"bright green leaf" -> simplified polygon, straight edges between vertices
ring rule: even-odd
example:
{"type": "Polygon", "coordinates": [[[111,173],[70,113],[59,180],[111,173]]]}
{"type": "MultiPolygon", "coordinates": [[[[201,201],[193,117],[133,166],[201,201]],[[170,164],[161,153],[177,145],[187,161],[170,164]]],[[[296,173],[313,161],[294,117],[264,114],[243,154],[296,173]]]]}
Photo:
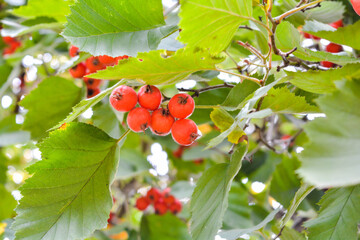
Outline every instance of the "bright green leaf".
{"type": "Polygon", "coordinates": [[[352,187],[332,189],[326,192],[320,202],[321,206],[318,217],[307,222],[305,224],[309,232],[309,240],[336,240],[338,239],[357,240],[358,223],[360,222],[360,185],[352,187]]]}
{"type": "Polygon", "coordinates": [[[17,203],[15,199],[13,197],[10,192],[9,192],[5,189],[4,185],[0,184],[0,200],[1,198],[0,205],[0,222],[5,219],[10,218],[13,216],[14,212],[14,208],[16,207],[17,203]]]}
{"type": "Polygon", "coordinates": [[[242,160],[247,151],[247,145],[240,143],[236,147],[229,163],[218,164],[205,171],[199,180],[192,196],[190,209],[192,214],[191,219],[191,224],[190,228],[193,239],[203,240],[202,239],[212,240],[221,226],[223,217],[228,205],[228,196],[233,179],[241,168],[242,160]]]}
{"type": "Polygon", "coordinates": [[[58,77],[51,77],[42,81],[37,88],[31,91],[20,103],[24,108],[28,109],[23,126],[24,130],[30,130],[32,138],[39,138],[44,136],[46,131],[63,119],[67,114],[71,112],[72,107],[81,99],[81,88],[77,87],[72,81],[58,77]]]}
{"type": "Polygon", "coordinates": [[[79,0],[76,4],[71,7],[71,13],[67,18],[68,22],[62,35],[73,44],[77,46],[83,51],[91,53],[93,55],[109,55],[114,57],[126,54],[127,55],[136,56],[136,52],[143,52],[156,49],[162,39],[177,29],[177,26],[164,26],[163,8],[160,0],[125,0],[119,1],[105,0],[101,1],[93,0],[79,0]]]}
{"type": "Polygon", "coordinates": [[[339,83],[338,91],[326,96],[321,97],[317,101],[320,108],[326,114],[327,118],[316,119],[305,126],[305,130],[309,137],[310,141],[304,148],[305,149],[300,156],[302,161],[302,165],[298,172],[306,181],[319,187],[332,187],[352,185],[360,183],[360,162],[358,161],[360,153],[360,130],[359,126],[360,118],[360,98],[359,94],[360,88],[360,81],[345,81],[339,83]]]}
{"type": "Polygon", "coordinates": [[[127,60],[118,62],[120,63],[113,67],[109,67],[105,70],[89,75],[93,78],[106,79],[132,79],[137,80],[146,84],[154,85],[163,84],[172,84],[182,80],[189,76],[192,73],[203,70],[216,70],[215,65],[225,60],[221,57],[212,57],[207,53],[199,51],[195,53],[190,51],[185,51],[182,49],[176,52],[174,56],[164,56],[165,52],[162,50],[153,51],[146,53],[139,53],[137,58],[131,58],[127,60]]]}
{"type": "Polygon", "coordinates": [[[23,197],[20,201],[20,204],[16,210],[18,215],[12,229],[16,229],[16,237],[20,239],[47,239],[51,240],[80,239],[87,237],[96,229],[102,228],[107,225],[107,221],[112,204],[109,187],[114,176],[119,157],[118,153],[117,140],[111,138],[98,128],[82,123],[71,123],[60,129],[50,133],[50,136],[38,145],[42,155],[42,160],[31,166],[27,169],[33,176],[27,180],[20,190],[23,197]]]}
{"type": "Polygon", "coordinates": [[[180,14],[181,20],[179,24],[182,29],[179,40],[187,44],[188,47],[192,47],[209,48],[212,54],[217,54],[227,47],[238,28],[241,23],[252,18],[252,2],[247,0],[226,0],[222,1],[200,0],[188,0],[183,2],[182,1],[180,14]]]}

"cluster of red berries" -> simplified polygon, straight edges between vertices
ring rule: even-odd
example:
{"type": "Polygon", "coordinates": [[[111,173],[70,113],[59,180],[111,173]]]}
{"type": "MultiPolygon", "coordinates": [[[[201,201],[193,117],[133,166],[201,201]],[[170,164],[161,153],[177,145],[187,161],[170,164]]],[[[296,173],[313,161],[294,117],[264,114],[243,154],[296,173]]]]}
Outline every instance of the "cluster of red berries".
{"type": "Polygon", "coordinates": [[[2,37],[2,38],[4,42],[7,46],[5,47],[3,51],[3,55],[8,55],[14,53],[18,47],[19,48],[21,46],[21,42],[12,37],[6,36],[7,37],[2,37]]]}
{"type": "Polygon", "coordinates": [[[151,205],[153,205],[156,214],[161,215],[162,215],[169,211],[174,214],[180,213],[182,209],[182,205],[181,202],[172,195],[170,193],[170,189],[168,188],[161,192],[157,189],[156,188],[152,188],[147,192],[146,196],[143,196],[137,199],[136,204],[136,208],[140,210],[140,211],[144,211],[151,205]]]}
{"type": "Polygon", "coordinates": [[[149,127],[154,134],[161,136],[168,135],[171,131],[174,141],[181,145],[190,145],[199,137],[197,126],[194,121],[187,119],[193,112],[195,107],[195,103],[193,99],[190,95],[183,93],[177,94],[170,99],[167,108],[160,107],[162,100],[162,95],[160,91],[157,87],[149,85],[142,86],[136,94],[134,89],[125,85],[123,85],[113,90],[110,96],[110,103],[116,111],[126,112],[130,111],[127,117],[127,124],[130,129],[135,132],[144,132],[149,127]],[[135,107],[138,102],[141,107],[135,107]]]}
{"type": "MultiPolygon", "coordinates": [[[[100,86],[103,80],[88,78],[84,76],[106,68],[108,66],[112,66],[118,63],[118,61],[125,59],[129,59],[127,55],[121,56],[115,58],[105,55],[100,56],[96,57],[93,56],[80,63],[73,67],[69,71],[73,78],[82,78],[85,83],[87,87],[87,97],[90,98],[100,93],[100,86]]],[[[75,46],[70,46],[69,53],[70,57],[74,57],[79,55],[79,49],[75,46]]]]}

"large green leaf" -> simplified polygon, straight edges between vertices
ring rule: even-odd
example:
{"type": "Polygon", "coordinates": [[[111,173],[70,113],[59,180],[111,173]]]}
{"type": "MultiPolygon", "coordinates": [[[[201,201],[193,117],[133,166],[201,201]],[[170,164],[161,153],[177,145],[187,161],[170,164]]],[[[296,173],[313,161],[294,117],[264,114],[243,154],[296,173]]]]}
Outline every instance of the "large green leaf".
{"type": "Polygon", "coordinates": [[[69,5],[73,4],[75,2],[72,0],[45,0],[47,1],[39,0],[29,0],[27,4],[28,5],[20,6],[20,7],[13,10],[12,13],[18,16],[24,17],[27,18],[33,18],[42,16],[51,17],[57,20],[57,21],[64,22],[66,21],[66,17],[64,17],[70,13],[70,9],[69,5]]]}
{"type": "Polygon", "coordinates": [[[149,170],[152,166],[151,165],[147,160],[146,157],[137,150],[131,149],[127,149],[123,148],[121,152],[121,160],[119,164],[118,169],[116,176],[116,177],[121,179],[125,179],[139,175],[144,172],[149,170]]]}
{"type": "Polygon", "coordinates": [[[216,70],[215,64],[222,62],[224,59],[220,57],[212,57],[207,53],[199,51],[195,53],[191,51],[185,51],[182,49],[176,52],[174,56],[164,56],[165,52],[162,50],[153,51],[146,53],[139,53],[137,58],[131,58],[127,60],[118,62],[120,63],[113,67],[108,67],[107,69],[90,75],[91,78],[108,79],[134,79],[144,83],[152,85],[159,84],[172,84],[184,79],[192,73],[202,70],[216,70]]]}
{"type": "Polygon", "coordinates": [[[360,186],[358,185],[353,187],[332,189],[326,192],[320,202],[321,206],[318,217],[307,222],[305,224],[309,232],[309,240],[335,240],[339,239],[356,240],[357,239],[358,224],[360,221],[360,186]]]}
{"type": "Polygon", "coordinates": [[[0,205],[0,222],[5,219],[13,217],[14,211],[15,206],[16,208],[17,203],[15,199],[13,197],[10,192],[8,192],[4,186],[5,185],[0,184],[0,200],[1,198],[0,205]]]}
{"type": "Polygon", "coordinates": [[[360,81],[343,81],[338,84],[339,90],[330,95],[319,98],[317,102],[327,117],[314,120],[305,126],[305,130],[311,141],[304,147],[305,149],[300,156],[302,161],[302,166],[298,171],[301,176],[308,182],[319,187],[332,187],[352,185],[360,183],[360,164],[359,160],[360,152],[360,130],[359,126],[360,118],[360,81]]]}
{"type": "Polygon", "coordinates": [[[360,49],[360,43],[358,40],[360,37],[360,20],[355,23],[338,29],[333,28],[328,25],[322,24],[316,21],[307,21],[302,31],[308,32],[317,36],[328,40],[335,43],[349,46],[355,49],[360,49]]]}
{"type": "Polygon", "coordinates": [[[280,113],[304,113],[317,112],[318,110],[316,107],[311,105],[306,102],[305,97],[297,96],[293,93],[286,87],[280,88],[274,88],[270,90],[264,99],[260,109],[270,108],[273,112],[280,113]]]}
{"type": "Polygon", "coordinates": [[[45,131],[52,127],[64,118],[67,114],[71,112],[72,107],[81,99],[81,88],[77,87],[74,83],[66,79],[58,77],[51,77],[44,80],[19,103],[24,107],[29,110],[25,117],[23,128],[30,131],[32,138],[39,138],[45,135],[45,131]]]}
{"type": "Polygon", "coordinates": [[[137,52],[142,52],[156,49],[162,38],[163,38],[178,28],[175,26],[164,26],[163,8],[160,0],[123,0],[119,1],[107,0],[100,1],[96,0],[79,0],[76,4],[71,7],[71,13],[67,18],[68,22],[62,35],[73,44],[77,46],[83,51],[89,52],[94,55],[101,55],[106,54],[114,57],[126,54],[128,55],[135,56],[137,52]]]}
{"type": "Polygon", "coordinates": [[[180,41],[186,43],[188,47],[194,47],[209,48],[211,53],[219,53],[227,47],[238,28],[241,23],[251,18],[252,16],[252,2],[247,0],[225,0],[221,1],[201,0],[189,0],[182,2],[180,15],[181,19],[179,24],[182,30],[180,33],[180,41]]]}
{"type": "Polygon", "coordinates": [[[168,214],[162,216],[151,214],[153,215],[143,215],[141,222],[140,234],[142,240],[173,240],[177,239],[186,240],[191,240],[186,224],[178,218],[172,214],[168,213],[168,214]]]}
{"type": "Polygon", "coordinates": [[[218,230],[222,225],[222,219],[227,208],[228,204],[228,196],[232,181],[235,176],[241,168],[242,160],[247,151],[247,144],[241,143],[237,145],[229,163],[218,164],[205,171],[199,180],[192,196],[190,209],[192,214],[191,219],[191,234],[194,240],[204,240],[202,239],[213,240],[218,230]]]}
{"type": "Polygon", "coordinates": [[[23,197],[20,201],[20,204],[16,210],[18,215],[13,225],[18,239],[47,239],[51,240],[82,239],[88,236],[95,230],[106,226],[112,203],[109,187],[114,176],[119,157],[119,152],[116,139],[111,138],[98,128],[82,123],[71,123],[60,129],[50,133],[49,137],[39,144],[39,148],[42,153],[42,160],[29,167],[28,172],[34,175],[27,180],[20,190],[23,197]]]}

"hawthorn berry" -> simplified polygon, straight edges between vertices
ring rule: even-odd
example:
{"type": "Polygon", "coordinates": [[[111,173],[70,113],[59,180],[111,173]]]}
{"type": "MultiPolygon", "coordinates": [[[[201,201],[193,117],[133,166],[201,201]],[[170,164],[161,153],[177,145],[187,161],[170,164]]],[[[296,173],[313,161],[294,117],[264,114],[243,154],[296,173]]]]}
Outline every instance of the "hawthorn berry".
{"type": "Polygon", "coordinates": [[[141,211],[145,210],[150,204],[150,203],[146,197],[141,197],[137,199],[136,204],[136,208],[141,211]]]}
{"type": "Polygon", "coordinates": [[[355,12],[360,16],[360,0],[350,0],[351,3],[355,12]]]}
{"type": "Polygon", "coordinates": [[[152,111],[157,109],[160,105],[162,100],[162,95],[160,91],[157,87],[149,85],[145,85],[140,88],[138,92],[138,99],[140,106],[147,109],[152,110],[152,111]]]}
{"type": "Polygon", "coordinates": [[[95,88],[99,87],[102,81],[103,80],[97,79],[96,79],[84,77],[83,79],[88,88],[95,88]]]}
{"type": "Polygon", "coordinates": [[[193,112],[195,107],[195,103],[192,97],[188,94],[184,93],[179,93],[181,94],[177,94],[170,99],[168,106],[170,112],[173,117],[181,119],[189,117],[193,112]]]}
{"type": "Polygon", "coordinates": [[[74,57],[78,55],[79,55],[79,48],[73,45],[72,45],[69,50],[69,53],[70,57],[74,57]]]}
{"type": "Polygon", "coordinates": [[[321,60],[320,65],[327,68],[331,68],[335,66],[335,64],[331,62],[327,61],[322,61],[321,60]]]}
{"type": "Polygon", "coordinates": [[[110,99],[110,103],[113,107],[115,110],[125,112],[129,111],[134,108],[137,103],[138,99],[136,92],[130,87],[129,87],[125,85],[121,85],[112,91],[112,92],[109,99],[110,99]]]}
{"type": "Polygon", "coordinates": [[[7,44],[11,44],[12,42],[16,41],[16,39],[12,37],[8,36],[4,36],[3,38],[2,36],[3,41],[7,44]]]}
{"type": "Polygon", "coordinates": [[[343,51],[343,47],[340,45],[333,43],[329,43],[326,47],[326,51],[332,53],[337,53],[343,51]]]}
{"type": "Polygon", "coordinates": [[[196,126],[195,122],[189,119],[180,119],[175,122],[172,127],[171,131],[174,141],[181,145],[186,146],[190,145],[199,137],[197,125],[196,126]]]}
{"type": "Polygon", "coordinates": [[[150,128],[153,133],[160,136],[164,136],[169,134],[172,126],[175,121],[174,117],[170,114],[169,110],[164,108],[160,108],[156,110],[151,114],[151,121],[150,128]]]}
{"type": "Polygon", "coordinates": [[[106,68],[106,66],[100,62],[99,58],[97,57],[92,57],[88,58],[85,62],[85,64],[90,73],[92,73],[102,69],[106,68]]]}
{"type": "Polygon", "coordinates": [[[177,213],[181,212],[182,208],[182,205],[180,201],[176,199],[175,200],[170,206],[169,209],[173,214],[177,214],[177,213]]]}
{"type": "Polygon", "coordinates": [[[72,76],[72,77],[77,78],[81,78],[85,75],[86,71],[86,67],[85,64],[81,63],[79,63],[79,64],[71,68],[69,71],[72,76]]]}
{"type": "Polygon", "coordinates": [[[154,205],[155,213],[155,214],[160,215],[164,215],[167,211],[168,209],[166,204],[162,201],[157,201],[157,203],[156,201],[154,205]]]}
{"type": "Polygon", "coordinates": [[[330,24],[329,25],[337,29],[340,27],[341,27],[345,26],[343,25],[343,21],[341,20],[339,20],[330,24]]]}
{"type": "Polygon", "coordinates": [[[103,56],[99,56],[98,58],[101,63],[105,65],[112,65],[116,64],[116,58],[114,58],[110,56],[106,55],[101,55],[103,56]]]}
{"type": "Polygon", "coordinates": [[[100,93],[100,89],[98,88],[88,88],[87,91],[87,98],[90,98],[95,96],[99,94],[100,93]]]}
{"type": "Polygon", "coordinates": [[[127,124],[130,129],[135,132],[143,132],[149,127],[151,119],[151,116],[148,110],[144,108],[140,107],[136,108],[135,108],[130,111],[127,117],[127,124]]]}
{"type": "Polygon", "coordinates": [[[155,188],[151,188],[147,193],[146,198],[147,198],[149,202],[154,203],[158,201],[161,197],[161,193],[155,188]]]}
{"type": "Polygon", "coordinates": [[[166,205],[168,206],[172,205],[175,201],[176,200],[174,196],[172,195],[166,195],[168,196],[164,196],[163,200],[166,205]]]}

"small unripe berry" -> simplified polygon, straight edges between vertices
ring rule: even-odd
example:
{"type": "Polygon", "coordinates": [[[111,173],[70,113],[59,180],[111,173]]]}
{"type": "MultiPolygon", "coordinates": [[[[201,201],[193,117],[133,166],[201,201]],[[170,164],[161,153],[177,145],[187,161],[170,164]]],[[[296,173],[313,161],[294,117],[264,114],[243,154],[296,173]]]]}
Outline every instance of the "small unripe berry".
{"type": "Polygon", "coordinates": [[[126,112],[129,111],[134,108],[137,103],[138,98],[136,93],[132,88],[125,85],[122,85],[113,90],[113,91],[110,96],[110,104],[118,111],[126,112]]]}
{"type": "Polygon", "coordinates": [[[151,119],[151,116],[148,110],[144,108],[140,107],[136,108],[135,108],[130,111],[127,117],[127,124],[130,129],[135,132],[143,132],[149,127],[151,119]]]}
{"type": "Polygon", "coordinates": [[[149,202],[154,203],[158,201],[161,197],[161,193],[155,188],[151,188],[147,193],[147,195],[146,196],[149,202]]]}
{"type": "Polygon", "coordinates": [[[85,75],[86,71],[86,67],[85,64],[81,63],[79,63],[79,64],[71,68],[69,71],[72,76],[72,77],[77,78],[81,78],[85,75]]]}
{"type": "Polygon", "coordinates": [[[183,119],[181,118],[186,118],[190,116],[193,112],[195,107],[195,103],[193,99],[190,95],[185,93],[180,93],[182,94],[177,94],[170,99],[168,106],[170,112],[173,117],[183,119]]]}
{"type": "Polygon", "coordinates": [[[140,88],[138,92],[138,99],[139,103],[142,107],[154,111],[152,110],[156,110],[160,106],[162,99],[162,95],[160,91],[157,87],[148,85],[145,85],[140,88]]]}
{"type": "Polygon", "coordinates": [[[331,68],[335,66],[335,64],[331,62],[327,61],[322,61],[321,60],[320,65],[327,68],[331,68]]]}
{"type": "Polygon", "coordinates": [[[326,47],[326,51],[332,53],[337,53],[343,51],[343,47],[340,45],[333,43],[329,43],[326,47]]]}
{"type": "Polygon", "coordinates": [[[83,79],[88,88],[95,88],[99,87],[102,81],[103,80],[97,79],[96,79],[84,77],[83,79]]]}
{"type": "Polygon", "coordinates": [[[197,125],[196,126],[195,122],[189,119],[180,119],[175,122],[172,127],[171,131],[174,141],[181,145],[186,146],[190,145],[199,137],[197,125]]]}
{"type": "Polygon", "coordinates": [[[169,208],[169,209],[173,214],[177,214],[177,213],[181,212],[182,208],[182,205],[180,201],[179,200],[175,200],[174,203],[171,204],[169,208]]]}
{"type": "Polygon", "coordinates": [[[137,199],[136,204],[136,208],[141,211],[145,210],[149,205],[150,203],[147,199],[146,197],[141,197],[137,199]]]}
{"type": "Polygon", "coordinates": [[[70,57],[74,57],[78,55],[79,55],[79,48],[73,45],[72,45],[69,50],[69,53],[70,57]]]}
{"type": "Polygon", "coordinates": [[[153,133],[160,136],[164,136],[169,134],[172,126],[175,121],[174,117],[170,114],[169,110],[164,108],[161,108],[154,111],[151,116],[151,121],[150,128],[153,133]]]}
{"type": "Polygon", "coordinates": [[[100,62],[100,61],[98,57],[92,57],[88,58],[85,62],[85,64],[90,73],[97,72],[95,71],[101,70],[105,68],[106,68],[106,66],[100,62]]]}
{"type": "Polygon", "coordinates": [[[167,211],[168,209],[166,204],[162,201],[157,201],[157,203],[156,201],[154,205],[155,213],[155,214],[160,215],[164,215],[167,211]]]}
{"type": "Polygon", "coordinates": [[[100,93],[100,89],[98,88],[88,88],[87,91],[87,98],[90,98],[95,96],[99,94],[100,93]]]}

